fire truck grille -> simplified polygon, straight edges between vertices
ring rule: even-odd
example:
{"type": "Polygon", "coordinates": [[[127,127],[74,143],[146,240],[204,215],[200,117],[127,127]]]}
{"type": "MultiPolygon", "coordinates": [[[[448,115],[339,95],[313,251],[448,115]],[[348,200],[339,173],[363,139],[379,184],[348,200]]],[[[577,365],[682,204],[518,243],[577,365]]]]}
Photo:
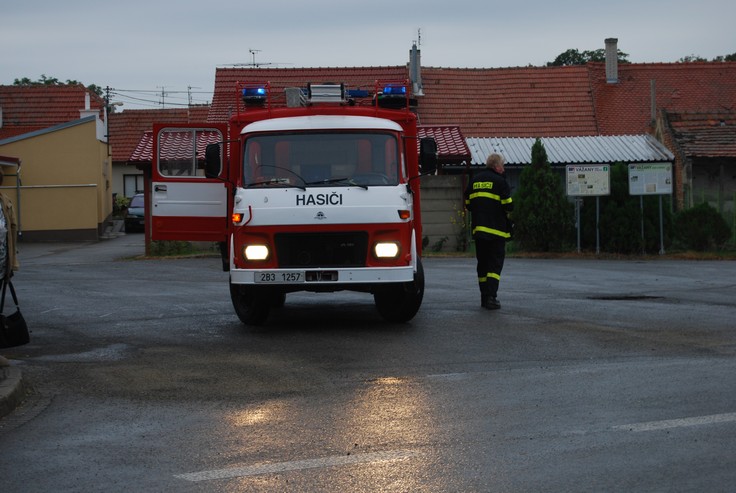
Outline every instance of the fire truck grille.
{"type": "Polygon", "coordinates": [[[280,268],[311,267],[364,267],[368,245],[368,236],[366,232],[341,232],[331,233],[279,233],[275,235],[276,252],[280,268]]]}

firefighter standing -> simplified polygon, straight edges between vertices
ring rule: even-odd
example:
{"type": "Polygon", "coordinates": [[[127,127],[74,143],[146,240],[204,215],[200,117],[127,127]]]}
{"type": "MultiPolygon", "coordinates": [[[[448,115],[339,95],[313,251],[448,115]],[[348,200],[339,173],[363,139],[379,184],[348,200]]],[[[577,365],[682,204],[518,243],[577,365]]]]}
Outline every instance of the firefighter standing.
{"type": "Polygon", "coordinates": [[[508,214],[514,209],[509,186],[504,177],[504,158],[498,154],[491,154],[486,160],[486,169],[476,174],[470,181],[465,193],[466,208],[471,212],[471,231],[475,241],[478,281],[481,294],[481,307],[492,310],[501,308],[497,296],[501,273],[505,258],[505,243],[510,237],[508,214]]]}

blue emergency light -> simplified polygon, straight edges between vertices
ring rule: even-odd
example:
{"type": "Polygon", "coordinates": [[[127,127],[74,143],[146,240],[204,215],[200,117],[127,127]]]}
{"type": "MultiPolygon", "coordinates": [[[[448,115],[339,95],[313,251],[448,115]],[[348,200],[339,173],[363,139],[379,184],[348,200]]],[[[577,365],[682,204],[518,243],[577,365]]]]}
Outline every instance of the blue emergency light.
{"type": "Polygon", "coordinates": [[[410,107],[410,102],[407,98],[408,94],[406,84],[389,82],[385,82],[382,88],[382,91],[377,94],[376,101],[377,105],[381,107],[397,109],[410,107]]]}
{"type": "Polygon", "coordinates": [[[262,105],[266,102],[267,96],[267,89],[263,86],[255,86],[253,87],[246,87],[242,89],[242,96],[243,102],[247,105],[262,105]]]}
{"type": "Polygon", "coordinates": [[[384,87],[383,92],[384,96],[406,96],[406,85],[389,85],[384,87]]]}

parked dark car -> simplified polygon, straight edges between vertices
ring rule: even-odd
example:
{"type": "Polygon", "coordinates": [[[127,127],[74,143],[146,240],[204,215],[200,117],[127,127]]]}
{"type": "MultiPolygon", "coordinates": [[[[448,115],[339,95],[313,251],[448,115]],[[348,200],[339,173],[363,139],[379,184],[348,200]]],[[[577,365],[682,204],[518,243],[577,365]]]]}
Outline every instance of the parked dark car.
{"type": "Polygon", "coordinates": [[[125,232],[143,232],[144,230],[145,219],[144,198],[144,194],[137,194],[133,196],[127,209],[127,213],[125,217],[125,232]]]}

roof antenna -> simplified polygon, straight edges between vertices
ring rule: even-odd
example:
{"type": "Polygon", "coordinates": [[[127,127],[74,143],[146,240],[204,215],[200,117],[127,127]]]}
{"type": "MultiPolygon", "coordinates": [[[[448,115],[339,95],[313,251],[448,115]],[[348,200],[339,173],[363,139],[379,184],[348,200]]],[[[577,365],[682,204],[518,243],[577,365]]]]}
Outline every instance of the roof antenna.
{"type": "Polygon", "coordinates": [[[263,51],[261,50],[253,49],[249,49],[250,54],[251,52],[252,58],[252,66],[255,68],[259,67],[255,60],[256,53],[263,51]]]}

